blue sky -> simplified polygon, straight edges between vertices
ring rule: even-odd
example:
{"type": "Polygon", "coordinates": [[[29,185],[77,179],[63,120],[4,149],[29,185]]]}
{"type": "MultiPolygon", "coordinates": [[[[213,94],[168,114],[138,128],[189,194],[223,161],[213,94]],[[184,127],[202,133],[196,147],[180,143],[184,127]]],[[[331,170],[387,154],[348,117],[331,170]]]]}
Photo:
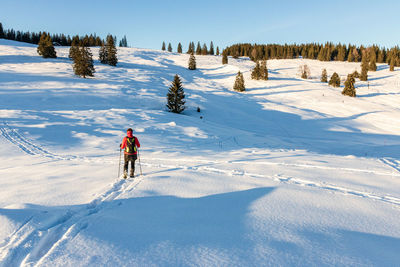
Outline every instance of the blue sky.
{"type": "Polygon", "coordinates": [[[103,38],[110,32],[119,39],[126,34],[129,46],[145,48],[160,49],[162,41],[171,42],[175,51],[179,41],[186,51],[189,41],[205,43],[209,45],[210,41],[221,48],[231,44],[247,42],[254,43],[284,43],[323,42],[327,41],[367,45],[376,44],[388,47],[400,44],[400,34],[399,19],[400,1],[388,0],[376,1],[370,0],[324,1],[305,0],[301,1],[278,0],[272,1],[251,0],[243,1],[231,0],[213,1],[209,0],[197,1],[157,1],[115,0],[109,1],[95,0],[0,0],[0,20],[5,28],[27,31],[48,31],[52,33],[83,34],[96,33],[103,38]]]}

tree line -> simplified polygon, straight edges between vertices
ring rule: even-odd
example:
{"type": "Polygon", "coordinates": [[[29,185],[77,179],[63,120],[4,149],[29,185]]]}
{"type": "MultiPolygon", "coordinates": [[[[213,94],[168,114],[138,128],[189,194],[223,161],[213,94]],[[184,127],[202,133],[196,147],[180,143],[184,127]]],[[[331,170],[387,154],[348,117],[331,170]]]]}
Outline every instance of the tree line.
{"type": "Polygon", "coordinates": [[[306,44],[287,44],[283,45],[275,44],[266,44],[264,45],[243,43],[245,44],[234,44],[224,49],[223,55],[231,56],[235,58],[243,56],[249,57],[252,61],[274,59],[291,59],[300,57],[310,59],[316,59],[322,61],[338,61],[361,62],[362,56],[365,50],[368,50],[371,60],[373,60],[377,63],[386,63],[395,66],[400,66],[400,47],[396,46],[389,49],[375,45],[369,47],[341,44],[334,44],[330,42],[323,44],[314,43],[306,44]]]}
{"type": "MultiPolygon", "coordinates": [[[[198,42],[196,47],[195,42],[189,42],[188,49],[186,53],[188,54],[205,55],[218,55],[220,54],[220,50],[218,46],[217,46],[215,50],[213,41],[211,41],[209,47],[208,47],[204,42],[202,46],[200,42],[198,42]]],[[[173,49],[171,43],[170,44],[169,42],[167,47],[165,42],[163,42],[162,45],[161,50],[171,52],[173,52],[173,49]]],[[[179,53],[183,53],[182,43],[181,45],[180,41],[177,46],[176,52],[179,53]]]]}
{"type": "MultiPolygon", "coordinates": [[[[0,21],[0,38],[16,41],[29,43],[34,44],[39,44],[40,38],[44,33],[50,37],[54,45],[65,46],[71,46],[74,40],[78,39],[78,41],[84,43],[87,47],[101,46],[105,44],[105,41],[95,34],[86,35],[82,36],[77,35],[73,36],[62,34],[52,34],[45,32],[33,32],[15,31],[13,28],[5,30],[0,21]]],[[[125,35],[120,41],[119,44],[120,47],[128,47],[128,43],[125,35]]],[[[116,36],[114,36],[115,43],[117,39],[116,36]]]]}

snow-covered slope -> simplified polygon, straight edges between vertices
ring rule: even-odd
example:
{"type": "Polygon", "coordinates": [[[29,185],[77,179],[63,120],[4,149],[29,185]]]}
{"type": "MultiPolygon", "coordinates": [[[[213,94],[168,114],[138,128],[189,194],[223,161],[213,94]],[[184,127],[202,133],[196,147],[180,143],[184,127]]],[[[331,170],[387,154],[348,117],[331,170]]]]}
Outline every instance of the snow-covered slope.
{"type": "MultiPolygon", "coordinates": [[[[326,67],[329,77],[335,70],[342,78],[360,67],[356,63],[303,60],[268,60],[270,81],[250,81],[250,71],[254,64],[247,59],[229,59],[229,65],[222,65],[219,56],[197,56],[198,71],[187,70],[188,55],[133,48],[118,49],[119,64],[115,68],[95,62],[95,79],[84,79],[74,76],[66,47],[57,47],[58,59],[43,59],[37,55],[35,46],[0,39],[0,266],[301,266],[340,265],[363,266],[396,266],[400,261],[400,123],[400,77],[399,70],[390,73],[386,65],[378,65],[378,72],[369,72],[369,83],[356,81],[357,99],[340,95],[342,88],[332,88],[318,81],[322,70],[326,67]],[[140,156],[143,175],[126,181],[118,178],[119,145],[128,127],[132,127],[142,146],[140,156]],[[165,112],[166,93],[175,73],[182,77],[188,107],[182,115],[165,112]],[[246,92],[238,93],[231,90],[238,69],[245,74],[246,92]],[[301,64],[309,64],[312,80],[299,79],[298,69],[301,64]]],[[[97,59],[98,48],[91,50],[97,59]]],[[[136,173],[140,173],[138,161],[136,173]]]]}

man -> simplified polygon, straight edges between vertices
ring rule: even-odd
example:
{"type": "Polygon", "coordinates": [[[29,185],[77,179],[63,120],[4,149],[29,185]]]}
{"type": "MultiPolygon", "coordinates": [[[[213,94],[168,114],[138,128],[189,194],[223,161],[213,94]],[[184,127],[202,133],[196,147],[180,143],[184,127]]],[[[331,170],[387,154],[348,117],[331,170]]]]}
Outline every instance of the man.
{"type": "Polygon", "coordinates": [[[123,138],[123,140],[119,147],[124,150],[124,172],[123,176],[125,180],[127,178],[129,161],[131,163],[130,178],[134,178],[135,165],[135,161],[137,158],[137,148],[140,148],[140,144],[137,138],[138,137],[133,136],[133,131],[130,127],[127,131],[127,136],[123,138]]]}

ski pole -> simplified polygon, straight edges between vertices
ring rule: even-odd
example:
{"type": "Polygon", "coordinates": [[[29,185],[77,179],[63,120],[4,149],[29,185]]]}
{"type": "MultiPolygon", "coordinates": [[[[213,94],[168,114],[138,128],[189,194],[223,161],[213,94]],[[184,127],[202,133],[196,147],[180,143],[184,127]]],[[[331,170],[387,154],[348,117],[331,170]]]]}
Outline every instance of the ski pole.
{"type": "Polygon", "coordinates": [[[120,147],[120,149],[119,163],[118,166],[118,180],[120,177],[120,172],[121,158],[121,151],[122,151],[120,147]]]}
{"type": "Polygon", "coordinates": [[[139,162],[140,171],[141,177],[143,175],[142,172],[142,170],[140,158],[139,149],[136,151],[138,152],[138,156],[139,162]]]}

